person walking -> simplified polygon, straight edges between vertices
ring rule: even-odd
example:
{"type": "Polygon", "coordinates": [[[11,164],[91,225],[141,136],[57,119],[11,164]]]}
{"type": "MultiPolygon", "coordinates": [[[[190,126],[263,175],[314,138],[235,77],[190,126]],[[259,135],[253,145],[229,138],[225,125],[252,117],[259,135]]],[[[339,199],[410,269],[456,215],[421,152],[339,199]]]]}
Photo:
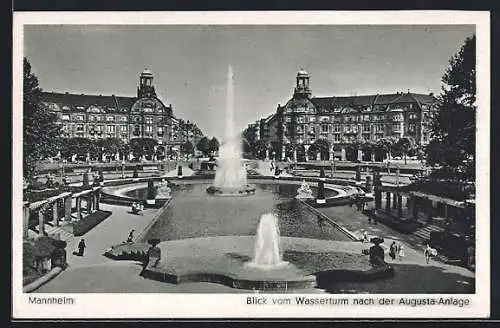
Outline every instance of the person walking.
{"type": "Polygon", "coordinates": [[[84,254],[84,249],[85,251],[86,245],[84,239],[81,239],[78,245],[78,256],[83,256],[84,254]]]}
{"type": "Polygon", "coordinates": [[[396,257],[397,247],[396,243],[393,241],[391,245],[390,244],[389,255],[392,259],[393,260],[395,260],[396,257]]]}
{"type": "Polygon", "coordinates": [[[402,245],[400,244],[398,247],[398,252],[399,260],[401,261],[404,256],[404,250],[402,245]]]}
{"type": "Polygon", "coordinates": [[[134,234],[135,230],[133,229],[132,229],[129,234],[126,242],[129,243],[133,242],[134,234]]]}
{"type": "Polygon", "coordinates": [[[368,237],[366,229],[363,234],[363,242],[368,242],[368,237]]]}

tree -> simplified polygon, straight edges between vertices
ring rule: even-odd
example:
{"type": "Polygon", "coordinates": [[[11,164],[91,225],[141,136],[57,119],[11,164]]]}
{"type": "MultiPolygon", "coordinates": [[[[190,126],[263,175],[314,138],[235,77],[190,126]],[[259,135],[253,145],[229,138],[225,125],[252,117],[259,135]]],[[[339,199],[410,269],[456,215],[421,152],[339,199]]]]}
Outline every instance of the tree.
{"type": "Polygon", "coordinates": [[[263,140],[261,139],[256,142],[254,150],[257,157],[257,158],[262,159],[264,159],[266,156],[266,150],[270,149],[269,148],[268,144],[263,140]]]}
{"type": "Polygon", "coordinates": [[[23,61],[23,128],[24,132],[23,137],[23,174],[30,181],[35,174],[36,164],[40,159],[57,154],[58,142],[61,131],[60,125],[57,122],[57,115],[41,105],[41,89],[39,85],[38,79],[31,70],[31,65],[26,57],[23,61]]]}
{"type": "Polygon", "coordinates": [[[78,137],[73,137],[75,138],[70,138],[62,140],[60,148],[61,154],[63,157],[68,159],[75,155],[77,156],[77,159],[82,160],[87,158],[87,154],[94,152],[95,146],[92,140],[86,138],[78,137]]]}
{"type": "Polygon", "coordinates": [[[408,154],[416,149],[416,144],[415,140],[411,137],[403,137],[399,139],[395,145],[395,148],[399,150],[403,155],[404,159],[404,163],[407,164],[407,156],[408,154]]]}
{"type": "Polygon", "coordinates": [[[130,140],[129,145],[131,151],[134,156],[134,157],[139,158],[143,156],[153,156],[154,154],[155,149],[154,149],[157,144],[157,140],[150,138],[135,138],[130,140]]]}
{"type": "Polygon", "coordinates": [[[186,143],[181,144],[181,151],[185,154],[193,154],[195,149],[193,143],[189,141],[184,142],[186,143]]]}
{"type": "Polygon", "coordinates": [[[476,77],[475,73],[476,59],[475,49],[476,45],[476,39],[475,35],[466,39],[459,52],[450,59],[449,66],[442,78],[442,90],[438,100],[436,115],[431,127],[431,140],[426,148],[426,160],[429,165],[437,165],[441,167],[434,173],[441,174],[460,180],[475,180],[475,164],[476,96],[476,77]]]}
{"type": "Polygon", "coordinates": [[[318,151],[320,153],[322,158],[325,158],[325,154],[329,154],[330,143],[327,140],[323,139],[317,139],[310,147],[308,150],[309,155],[314,157],[317,156],[318,151]]]}
{"type": "Polygon", "coordinates": [[[117,138],[107,138],[103,139],[99,139],[99,141],[98,145],[102,150],[103,153],[107,156],[114,156],[121,150],[123,142],[121,139],[117,138]]]}
{"type": "Polygon", "coordinates": [[[199,151],[203,153],[204,156],[207,156],[210,150],[210,140],[205,136],[201,138],[197,144],[196,147],[199,151]]]}
{"type": "Polygon", "coordinates": [[[387,154],[387,158],[389,159],[391,158],[391,154],[395,152],[395,146],[397,142],[397,138],[393,137],[385,137],[380,139],[379,139],[376,144],[377,149],[381,150],[387,154]]]}
{"type": "Polygon", "coordinates": [[[213,154],[219,150],[220,144],[219,140],[215,137],[213,137],[209,142],[209,152],[213,154]]]}

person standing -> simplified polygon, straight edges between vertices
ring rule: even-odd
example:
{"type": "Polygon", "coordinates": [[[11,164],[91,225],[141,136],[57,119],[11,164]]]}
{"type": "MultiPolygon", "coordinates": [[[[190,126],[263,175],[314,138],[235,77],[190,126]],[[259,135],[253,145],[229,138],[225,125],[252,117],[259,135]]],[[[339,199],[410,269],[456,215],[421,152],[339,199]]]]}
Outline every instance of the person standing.
{"type": "Polygon", "coordinates": [[[400,244],[398,247],[398,252],[399,260],[401,261],[404,256],[404,250],[402,245],[400,244]]]}
{"type": "Polygon", "coordinates": [[[366,229],[363,234],[363,242],[368,242],[368,237],[366,229]]]}
{"type": "Polygon", "coordinates": [[[395,260],[396,257],[397,247],[396,243],[393,241],[391,245],[390,244],[389,255],[392,259],[393,260],[395,260]]]}
{"type": "Polygon", "coordinates": [[[84,254],[84,249],[85,251],[86,245],[84,239],[81,239],[78,245],[78,256],[83,256],[84,254]]]}

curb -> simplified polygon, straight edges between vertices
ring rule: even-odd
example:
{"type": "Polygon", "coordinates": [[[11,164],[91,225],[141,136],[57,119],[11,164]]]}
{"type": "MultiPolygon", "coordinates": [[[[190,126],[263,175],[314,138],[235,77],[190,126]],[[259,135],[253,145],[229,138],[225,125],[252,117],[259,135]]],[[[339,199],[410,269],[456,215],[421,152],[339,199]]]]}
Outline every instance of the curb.
{"type": "Polygon", "coordinates": [[[48,273],[29,284],[23,287],[23,293],[29,293],[39,288],[54,278],[62,272],[62,268],[60,267],[55,267],[48,272],[48,273]]]}
{"type": "Polygon", "coordinates": [[[306,203],[301,201],[302,204],[306,205],[310,211],[325,218],[326,219],[343,233],[347,236],[354,241],[361,241],[361,239],[359,238],[353,233],[339,224],[329,217],[323,213],[312,206],[306,203]]]}
{"type": "Polygon", "coordinates": [[[137,238],[136,239],[136,243],[145,242],[142,240],[146,234],[156,222],[160,216],[171,203],[172,198],[170,198],[170,199],[166,201],[164,205],[160,208],[158,210],[154,217],[151,220],[144,228],[139,234],[137,238]]]}

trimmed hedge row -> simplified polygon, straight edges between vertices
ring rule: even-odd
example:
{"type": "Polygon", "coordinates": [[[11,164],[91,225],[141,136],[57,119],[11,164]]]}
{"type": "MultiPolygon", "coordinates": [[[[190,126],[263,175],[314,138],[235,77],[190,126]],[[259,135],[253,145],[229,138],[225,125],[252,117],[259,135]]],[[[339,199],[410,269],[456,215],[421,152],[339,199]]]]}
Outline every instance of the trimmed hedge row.
{"type": "Polygon", "coordinates": [[[403,220],[381,211],[379,209],[376,215],[373,210],[369,210],[364,212],[365,214],[385,224],[385,225],[405,234],[410,234],[414,232],[423,225],[417,221],[413,220],[403,220]]]}
{"type": "Polygon", "coordinates": [[[113,213],[110,211],[99,210],[91,214],[79,221],[73,223],[73,236],[81,236],[103,221],[113,213]]]}

